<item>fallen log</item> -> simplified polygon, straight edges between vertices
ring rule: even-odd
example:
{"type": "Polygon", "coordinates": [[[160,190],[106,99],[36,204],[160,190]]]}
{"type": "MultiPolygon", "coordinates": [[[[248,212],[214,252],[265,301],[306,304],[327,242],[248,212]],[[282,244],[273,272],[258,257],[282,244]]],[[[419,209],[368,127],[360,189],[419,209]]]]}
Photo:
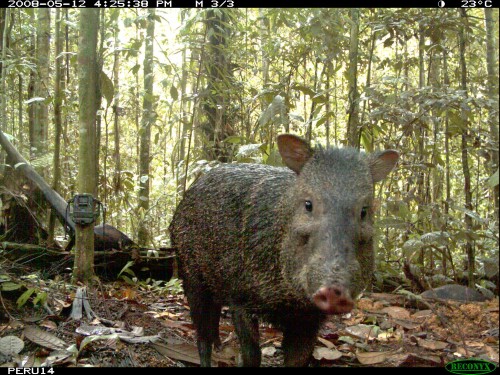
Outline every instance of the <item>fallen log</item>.
{"type": "Polygon", "coordinates": [[[33,168],[29,163],[17,150],[7,138],[4,133],[0,130],[0,143],[9,156],[14,168],[22,173],[27,179],[35,184],[42,193],[49,204],[55,211],[57,217],[61,224],[68,228],[73,235],[75,231],[75,223],[68,217],[66,217],[66,212],[67,202],[54,190],[47,184],[44,180],[33,168]]]}
{"type": "MultiPolygon", "coordinates": [[[[46,200],[55,212],[57,217],[60,222],[68,231],[72,239],[66,248],[68,252],[74,244],[75,224],[66,214],[68,203],[53,189],[45,181],[34,169],[30,164],[17,150],[7,138],[4,133],[0,130],[0,144],[7,153],[14,168],[19,171],[41,191],[46,200]]],[[[137,246],[128,236],[114,227],[106,224],[94,227],[94,250],[108,250],[112,249],[121,250],[137,246]]]]}
{"type": "MultiPolygon", "coordinates": [[[[97,275],[111,278],[115,278],[122,269],[132,260],[134,260],[134,264],[131,268],[137,276],[142,278],[149,277],[158,280],[168,280],[172,277],[174,255],[172,249],[165,249],[155,250],[157,256],[150,255],[152,249],[136,249],[133,253],[129,251],[113,250],[95,251],[94,256],[94,267],[97,275]]],[[[26,266],[32,268],[43,270],[45,275],[49,277],[60,274],[66,269],[70,269],[73,264],[73,253],[31,244],[22,244],[10,242],[0,242],[1,253],[2,257],[21,266],[26,266]]]]}

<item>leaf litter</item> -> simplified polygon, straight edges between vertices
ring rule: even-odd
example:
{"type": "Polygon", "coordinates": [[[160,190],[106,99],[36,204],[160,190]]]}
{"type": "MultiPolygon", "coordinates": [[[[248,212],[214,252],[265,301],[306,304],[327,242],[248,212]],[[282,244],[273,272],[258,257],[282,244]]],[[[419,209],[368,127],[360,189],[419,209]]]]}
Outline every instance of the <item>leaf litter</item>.
{"type": "MultiPolygon", "coordinates": [[[[63,288],[51,291],[48,303],[53,314],[43,316],[40,306],[30,306],[28,302],[22,309],[17,308],[15,298],[9,299],[9,292],[4,292],[1,297],[12,319],[0,322],[0,357],[4,365],[11,363],[18,367],[47,365],[56,366],[99,366],[174,367],[199,366],[195,331],[189,316],[187,301],[182,294],[157,293],[141,286],[131,291],[132,286],[119,282],[104,284],[97,290],[79,288],[72,293],[63,288]],[[34,322],[31,316],[42,316],[34,322]]],[[[311,366],[328,367],[408,367],[431,366],[442,367],[450,361],[474,357],[498,363],[498,323],[499,305],[498,298],[487,302],[459,303],[436,300],[418,303],[403,295],[372,293],[362,297],[353,311],[342,316],[330,316],[320,331],[311,362],[311,366]]],[[[224,307],[220,327],[220,346],[213,351],[213,366],[236,366],[240,351],[229,310],[224,307]]],[[[282,333],[268,324],[260,323],[260,336],[263,366],[281,366],[283,362],[282,333]]]]}

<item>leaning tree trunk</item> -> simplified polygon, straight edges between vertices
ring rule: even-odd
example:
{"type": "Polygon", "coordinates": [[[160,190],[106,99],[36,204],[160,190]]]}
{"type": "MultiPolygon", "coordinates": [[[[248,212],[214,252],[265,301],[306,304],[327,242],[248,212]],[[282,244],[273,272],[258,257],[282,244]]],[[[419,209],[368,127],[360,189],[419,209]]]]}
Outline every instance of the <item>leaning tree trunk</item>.
{"type": "MultiPolygon", "coordinates": [[[[60,160],[60,150],[62,130],[62,103],[63,97],[62,93],[64,70],[63,72],[62,56],[60,56],[62,52],[62,44],[63,40],[61,30],[61,25],[62,21],[60,9],[56,9],[55,40],[55,53],[56,57],[55,70],[54,103],[54,117],[55,129],[54,152],[53,163],[54,173],[52,187],[54,191],[59,191],[61,171],[60,160]]],[[[56,212],[51,210],[49,221],[49,244],[53,242],[56,216],[56,212]]]]}

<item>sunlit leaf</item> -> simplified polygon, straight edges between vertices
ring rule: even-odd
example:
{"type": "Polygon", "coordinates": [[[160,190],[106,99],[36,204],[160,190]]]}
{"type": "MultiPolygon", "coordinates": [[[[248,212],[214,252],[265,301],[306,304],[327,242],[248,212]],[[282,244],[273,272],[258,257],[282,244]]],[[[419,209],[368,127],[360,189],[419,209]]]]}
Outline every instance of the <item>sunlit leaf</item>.
{"type": "Polygon", "coordinates": [[[114,93],[114,87],[113,83],[109,77],[102,71],[101,72],[100,79],[101,89],[102,93],[108,104],[109,105],[110,105],[113,99],[114,93]]]}

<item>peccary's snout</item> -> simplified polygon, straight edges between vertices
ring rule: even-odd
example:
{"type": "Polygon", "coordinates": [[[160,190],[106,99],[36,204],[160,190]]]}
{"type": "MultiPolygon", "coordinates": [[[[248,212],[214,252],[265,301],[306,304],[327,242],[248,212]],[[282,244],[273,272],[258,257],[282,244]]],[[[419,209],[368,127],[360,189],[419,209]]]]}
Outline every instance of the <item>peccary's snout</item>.
{"type": "Polygon", "coordinates": [[[325,313],[328,314],[341,314],[346,313],[351,311],[354,305],[354,304],[349,292],[342,286],[338,285],[334,285],[329,287],[321,287],[313,296],[313,300],[317,307],[325,313]]]}

